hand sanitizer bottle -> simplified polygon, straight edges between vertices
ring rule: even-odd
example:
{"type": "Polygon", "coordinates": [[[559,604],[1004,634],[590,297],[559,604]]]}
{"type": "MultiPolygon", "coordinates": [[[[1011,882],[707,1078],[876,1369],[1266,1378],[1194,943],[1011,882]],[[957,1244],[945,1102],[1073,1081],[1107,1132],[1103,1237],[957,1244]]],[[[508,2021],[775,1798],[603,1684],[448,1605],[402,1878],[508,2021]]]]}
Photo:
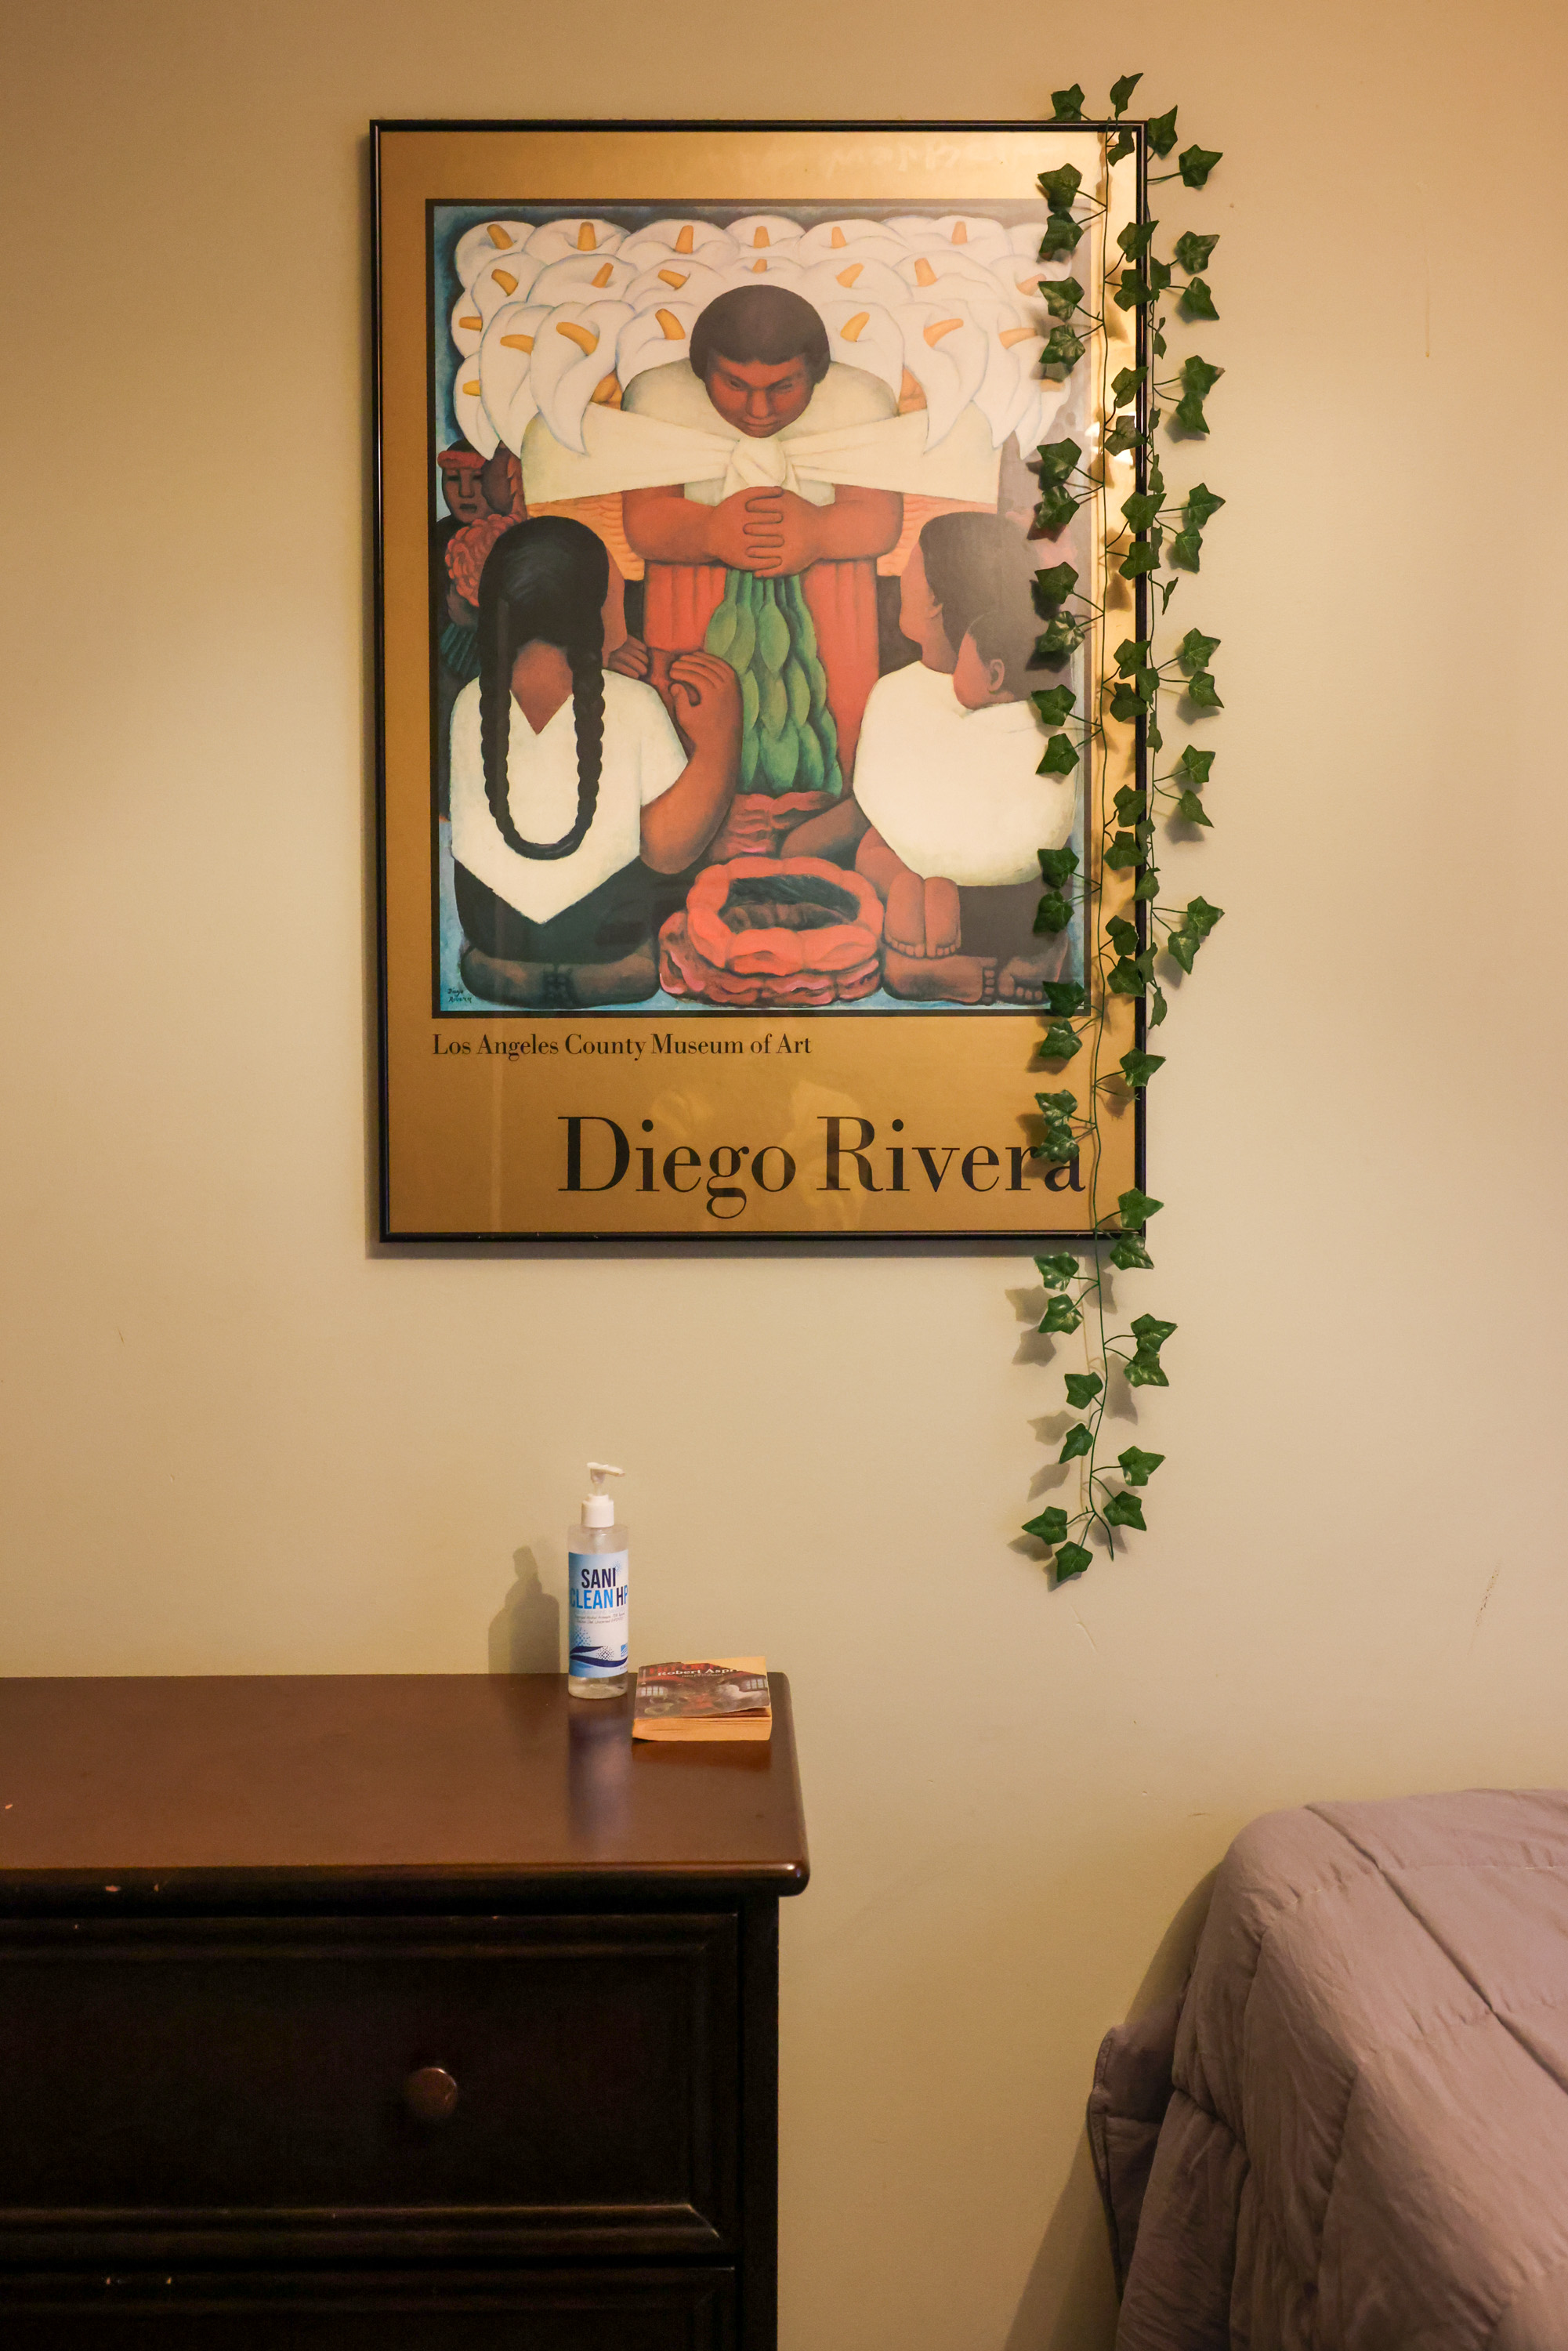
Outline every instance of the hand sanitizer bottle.
{"type": "Polygon", "coordinates": [[[569,1570],[569,1695],[584,1698],[613,1698],[623,1694],[628,1685],[628,1530],[614,1521],[613,1505],[602,1483],[607,1477],[624,1474],[611,1465],[588,1464],[593,1491],[582,1501],[580,1524],[568,1530],[569,1570]]]}

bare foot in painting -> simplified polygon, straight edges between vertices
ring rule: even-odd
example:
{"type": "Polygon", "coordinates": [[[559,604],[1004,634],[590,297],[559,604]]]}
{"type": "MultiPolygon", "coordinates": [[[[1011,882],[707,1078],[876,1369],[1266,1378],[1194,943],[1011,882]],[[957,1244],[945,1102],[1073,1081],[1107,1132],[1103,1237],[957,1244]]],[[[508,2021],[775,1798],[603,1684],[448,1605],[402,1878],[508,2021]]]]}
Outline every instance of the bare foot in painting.
{"type": "Polygon", "coordinates": [[[894,880],[887,893],[884,935],[890,947],[910,958],[946,958],[957,953],[961,945],[959,893],[956,885],[942,876],[925,880],[905,868],[894,880]]]}
{"type": "Polygon", "coordinates": [[[616,961],[591,966],[516,962],[494,957],[469,945],[463,951],[460,965],[462,978],[472,994],[495,1003],[559,1009],[643,1000],[657,991],[658,973],[651,948],[641,948],[616,961]]]}
{"type": "Polygon", "coordinates": [[[999,1001],[1037,1006],[1042,999],[1045,983],[1059,977],[1067,960],[1067,938],[1063,933],[1032,954],[1012,956],[1003,964],[998,977],[997,993],[999,1001]]]}
{"type": "Polygon", "coordinates": [[[884,980],[890,992],[904,999],[978,1005],[990,1003],[995,998],[998,967],[996,959],[949,952],[936,956],[909,956],[889,943],[884,949],[884,980]]]}

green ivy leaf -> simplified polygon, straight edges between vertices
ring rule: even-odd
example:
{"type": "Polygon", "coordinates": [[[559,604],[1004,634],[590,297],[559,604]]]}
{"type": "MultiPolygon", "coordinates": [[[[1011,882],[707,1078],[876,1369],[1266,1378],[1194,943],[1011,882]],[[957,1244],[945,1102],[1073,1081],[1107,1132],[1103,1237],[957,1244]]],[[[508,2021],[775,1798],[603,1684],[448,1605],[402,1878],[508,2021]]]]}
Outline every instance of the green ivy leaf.
{"type": "Polygon", "coordinates": [[[1057,366],[1070,370],[1082,357],[1086,347],[1082,340],[1069,325],[1060,324],[1052,328],[1041,356],[1041,364],[1049,367],[1057,366]]]}
{"type": "Polygon", "coordinates": [[[1170,265],[1156,257],[1151,256],[1146,263],[1146,271],[1152,290],[1156,296],[1164,292],[1172,283],[1173,272],[1170,265]]]}
{"type": "Polygon", "coordinates": [[[1159,515],[1163,500],[1157,493],[1134,491],[1123,503],[1121,510],[1133,531],[1140,533],[1147,529],[1159,515]]]}
{"type": "Polygon", "coordinates": [[[1060,1583],[1081,1575],[1092,1563],[1092,1553],[1082,1544],[1071,1542],[1056,1546],[1052,1563],[1056,1583],[1060,1583]]]}
{"type": "Polygon", "coordinates": [[[1068,1335],[1079,1328],[1082,1321],[1082,1313],[1070,1299],[1062,1295],[1053,1297],[1049,1301],[1045,1313],[1038,1326],[1040,1332],[1052,1335],[1068,1335]]]}
{"type": "Polygon", "coordinates": [[[1163,1454],[1149,1453],[1131,1445],[1118,1456],[1118,1462],[1130,1485],[1144,1487],[1166,1458],[1163,1454]]]}
{"type": "Polygon", "coordinates": [[[1224,706],[1218,693],[1212,674],[1205,670],[1197,672],[1189,680],[1185,690],[1188,697],[1196,706],[1205,709],[1220,709],[1224,706]]]}
{"type": "Polygon", "coordinates": [[[1134,886],[1133,896],[1134,904],[1151,901],[1158,895],[1159,877],[1157,872],[1151,868],[1141,875],[1134,886]]]}
{"type": "Polygon", "coordinates": [[[1177,160],[1182,180],[1188,188],[1197,190],[1204,188],[1212,171],[1221,158],[1222,151],[1207,151],[1195,144],[1183,152],[1177,160]]]}
{"type": "Polygon", "coordinates": [[[1130,1088],[1138,1089],[1145,1087],[1155,1071],[1163,1065],[1166,1057],[1151,1054],[1140,1049],[1134,1049],[1121,1057],[1119,1065],[1130,1088]]]}
{"type": "Polygon", "coordinates": [[[1087,1004],[1086,991],[1080,984],[1071,982],[1051,981],[1043,984],[1044,1009],[1052,1016],[1069,1017],[1085,1008],[1087,1004]]]}
{"type": "MultiPolygon", "coordinates": [[[[1040,174],[1038,179],[1038,187],[1052,211],[1068,211],[1075,201],[1082,184],[1082,176],[1077,168],[1069,163],[1040,174]]],[[[1078,100],[1081,106],[1082,92],[1079,90],[1078,100]]]]}
{"type": "MultiPolygon", "coordinates": [[[[1153,752],[1156,752],[1163,747],[1163,736],[1155,718],[1151,717],[1146,732],[1146,741],[1148,748],[1153,752]]],[[[1162,603],[1162,611],[1168,599],[1169,589],[1163,593],[1162,603]]]]}
{"type": "Polygon", "coordinates": [[[1181,530],[1173,535],[1170,544],[1170,556],[1173,565],[1194,573],[1200,569],[1202,537],[1197,529],[1181,530]]]}
{"type": "Polygon", "coordinates": [[[1124,114],[1136,86],[1143,78],[1142,72],[1119,78],[1111,87],[1110,94],[1115,120],[1124,114]]]}
{"type": "Polygon", "coordinates": [[[1082,1048],[1082,1040],[1070,1025],[1063,1022],[1052,1022],[1049,1026],[1038,1050],[1041,1059],[1065,1061],[1077,1054],[1082,1048]]]}
{"type": "Polygon", "coordinates": [[[1103,1517],[1108,1524],[1124,1526],[1140,1531],[1147,1531],[1142,1503],[1134,1494],[1124,1491],[1111,1498],[1104,1505],[1103,1517]]]}
{"type": "MultiPolygon", "coordinates": [[[[1207,782],[1216,754],[1213,750],[1200,750],[1189,743],[1173,768],[1173,777],[1183,780],[1190,786],[1200,787],[1207,782]]],[[[1220,642],[1217,640],[1204,640],[1210,650],[1220,642]]],[[[1207,657],[1207,653],[1197,665],[1202,666],[1207,657]]]]}
{"type": "Polygon", "coordinates": [[[1184,916],[1184,925],[1199,939],[1205,939],[1223,917],[1223,909],[1211,904],[1198,895],[1188,902],[1184,916]]]}
{"type": "Polygon", "coordinates": [[[1042,488],[1050,485],[1064,483],[1079,465],[1082,455],[1081,446],[1069,437],[1051,444],[1043,444],[1037,449],[1033,462],[1040,474],[1042,488]]]}
{"type": "Polygon", "coordinates": [[[1065,1375],[1065,1387],[1069,1405],[1074,1408],[1082,1410],[1092,1403],[1103,1385],[1102,1375],[1095,1374],[1070,1373],[1065,1375]]]}
{"type": "Polygon", "coordinates": [[[1058,1459],[1059,1463],[1064,1463],[1087,1454],[1092,1449],[1093,1434],[1087,1423],[1076,1423],[1068,1429],[1058,1459]]]}
{"type": "Polygon", "coordinates": [[[1087,632],[1088,622],[1065,613],[1059,613],[1051,619],[1044,632],[1037,638],[1033,660],[1037,664],[1051,664],[1058,663],[1076,650],[1087,632]]]}
{"type": "Polygon", "coordinates": [[[1146,640],[1124,639],[1114,655],[1118,672],[1124,676],[1129,676],[1136,670],[1146,664],[1152,650],[1151,642],[1146,640]]]}
{"type": "Polygon", "coordinates": [[[1140,1228],[1165,1205],[1134,1186],[1119,1195],[1117,1213],[1123,1227],[1140,1228]]]}
{"type": "Polygon", "coordinates": [[[1145,820],[1147,814],[1147,796],[1143,790],[1134,787],[1123,787],[1115,793],[1113,804],[1115,816],[1121,823],[1129,824],[1145,820]]]}
{"type": "Polygon", "coordinates": [[[1048,726],[1060,726],[1070,715],[1076,702],[1076,691],[1063,684],[1046,690],[1035,690],[1029,697],[1042,722],[1048,726]]]}
{"type": "Polygon", "coordinates": [[[1207,636],[1194,626],[1186,634],[1176,649],[1176,658],[1189,674],[1206,669],[1221,642],[1218,638],[1207,636]]]}
{"type": "Polygon", "coordinates": [[[1196,392],[1188,392],[1177,402],[1174,413],[1177,422],[1189,431],[1197,434],[1207,434],[1208,430],[1202,397],[1196,392]]]}
{"type": "Polygon", "coordinates": [[[1079,281],[1071,276],[1059,279],[1042,281],[1039,288],[1039,297],[1053,318],[1065,321],[1069,320],[1083,301],[1083,290],[1079,281]]]}
{"type": "Polygon", "coordinates": [[[1069,1522],[1066,1510],[1060,1507],[1048,1507],[1034,1518],[1024,1523],[1023,1531],[1050,1548],[1066,1541],[1069,1522]]]}
{"type": "MultiPolygon", "coordinates": [[[[1152,339],[1152,350],[1155,358],[1163,357],[1167,350],[1166,340],[1163,333],[1156,329],[1152,339]]],[[[1151,423],[1157,423],[1159,412],[1155,411],[1151,420],[1151,423]]]]}
{"type": "Polygon", "coordinates": [[[1134,674],[1132,682],[1136,692],[1147,702],[1152,704],[1157,695],[1162,682],[1158,671],[1150,667],[1137,669],[1134,674]]]}
{"type": "Polygon", "coordinates": [[[1153,1261],[1140,1238],[1133,1234],[1124,1234],[1119,1238],[1109,1254],[1109,1262],[1119,1270],[1153,1270],[1153,1261]]]}
{"type": "Polygon", "coordinates": [[[1134,956],[1139,950],[1139,935],[1136,925],[1124,917],[1113,914],[1108,920],[1106,927],[1113,945],[1120,956],[1134,956]]]}
{"type": "Polygon", "coordinates": [[[1060,1289],[1077,1277],[1081,1270],[1078,1256],[1070,1252],[1061,1252],[1044,1256],[1037,1256],[1033,1260],[1043,1284],[1049,1289],[1060,1289]]]}
{"type": "Polygon", "coordinates": [[[1114,964],[1107,977],[1106,986],[1111,994],[1135,998],[1143,995],[1146,986],[1146,980],[1138,959],[1123,957],[1114,964]]]}
{"type": "Polygon", "coordinates": [[[1212,820],[1207,816],[1201,800],[1194,790],[1186,789],[1178,796],[1174,811],[1175,818],[1212,830],[1212,820]]]}
{"type": "Polygon", "coordinates": [[[1128,268],[1120,274],[1116,291],[1113,298],[1117,306],[1124,310],[1131,310],[1147,304],[1154,298],[1154,291],[1145,277],[1138,270],[1128,268]]]}
{"type": "Polygon", "coordinates": [[[1071,256],[1082,236],[1083,227],[1068,214],[1054,214],[1050,216],[1040,247],[1039,259],[1050,260],[1071,256]]]}
{"type": "Polygon", "coordinates": [[[1033,528],[1036,533],[1053,538],[1057,538],[1072,519],[1082,501],[1058,484],[1048,487],[1035,507],[1033,528]]]}
{"type": "Polygon", "coordinates": [[[1148,1015],[1148,1025],[1151,1029],[1161,1024],[1166,1017],[1168,1008],[1167,1001],[1163,990],[1156,984],[1152,990],[1154,1001],[1148,1015]]]}
{"type": "Polygon", "coordinates": [[[1036,774],[1063,776],[1071,774],[1079,762],[1079,749],[1064,733],[1057,733],[1048,738],[1044,753],[1037,768],[1036,774]]]}
{"type": "Polygon", "coordinates": [[[1184,362],[1179,377],[1186,391],[1206,396],[1225,372],[1222,368],[1215,367],[1195,354],[1184,362]]]}
{"type": "Polygon", "coordinates": [[[1201,943],[1181,929],[1175,929],[1168,934],[1166,942],[1166,951],[1186,973],[1191,973],[1197,948],[1201,943]]]}
{"type": "Polygon", "coordinates": [[[1176,1323],[1145,1313],[1134,1319],[1129,1327],[1140,1349],[1157,1350],[1177,1328],[1176,1323]]]}
{"type": "Polygon", "coordinates": [[[1115,456],[1146,445],[1147,435],[1138,431],[1131,419],[1118,418],[1105,437],[1104,445],[1107,455],[1115,456]]]}
{"type": "Polygon", "coordinates": [[[1113,380],[1112,388],[1113,405],[1119,408],[1132,402],[1137,391],[1146,379],[1148,371],[1145,365],[1134,368],[1125,367],[1120,370],[1113,380]]]}
{"type": "Polygon", "coordinates": [[[1113,694],[1110,708],[1113,718],[1125,722],[1135,722],[1145,712],[1146,704],[1135,686],[1129,682],[1117,684],[1113,694]]]}
{"type": "Polygon", "coordinates": [[[1051,1093],[1037,1093],[1035,1097],[1037,1105],[1046,1118],[1058,1121],[1070,1119],[1077,1111],[1077,1096],[1069,1089],[1062,1089],[1051,1093]]]}
{"type": "Polygon", "coordinates": [[[1168,1377],[1155,1358],[1145,1359],[1135,1356],[1124,1367],[1124,1375],[1129,1386],[1137,1387],[1151,1385],[1169,1386],[1168,1377]]]}
{"type": "Polygon", "coordinates": [[[1196,276],[1203,271],[1219,240],[1218,235],[1202,235],[1193,232],[1186,232],[1175,243],[1174,255],[1177,266],[1189,276],[1196,276]]]}
{"type": "Polygon", "coordinates": [[[1158,547],[1150,541],[1140,540],[1134,543],[1128,550],[1118,569],[1121,578],[1131,580],[1146,575],[1157,568],[1160,559],[1158,547]]]}
{"type": "Polygon", "coordinates": [[[1226,500],[1221,496],[1209,491],[1206,485],[1200,483],[1190,488],[1183,504],[1187,528],[1196,530],[1202,530],[1215,513],[1224,507],[1226,500]]]}
{"type": "Polygon", "coordinates": [[[1071,920],[1072,908],[1065,898],[1055,893],[1050,893],[1040,899],[1033,923],[1033,929],[1036,935],[1056,935],[1067,928],[1071,920]]]}
{"type": "Polygon", "coordinates": [[[1137,262],[1146,256],[1158,223],[1153,219],[1128,224],[1118,233],[1116,243],[1128,260],[1137,262]]]}
{"type": "Polygon", "coordinates": [[[1080,862],[1078,853],[1070,846],[1037,852],[1043,882],[1051,887],[1061,889],[1078,869],[1080,862]]]}
{"type": "Polygon", "coordinates": [[[1116,833],[1104,852],[1104,865],[1111,870],[1119,871],[1134,868],[1143,862],[1145,851],[1134,833],[1123,831],[1116,833]]]}
{"type": "Polygon", "coordinates": [[[1155,157],[1162,159],[1172,152],[1176,144],[1176,128],[1177,110],[1174,105],[1167,114],[1148,120],[1146,131],[1150,149],[1155,157]]]}
{"type": "Polygon", "coordinates": [[[1035,576],[1032,591],[1036,608],[1043,616],[1050,610],[1063,601],[1074,592],[1079,576],[1076,567],[1065,561],[1058,565],[1039,570],[1035,576]]]}
{"type": "Polygon", "coordinates": [[[1181,314],[1185,319],[1217,321],[1219,318],[1209,287],[1202,277],[1193,277],[1182,290],[1179,305],[1181,314]]]}
{"type": "Polygon", "coordinates": [[[1075,83],[1065,89],[1051,92],[1053,120],[1060,122],[1075,122],[1082,119],[1084,94],[1082,87],[1075,83]]]}

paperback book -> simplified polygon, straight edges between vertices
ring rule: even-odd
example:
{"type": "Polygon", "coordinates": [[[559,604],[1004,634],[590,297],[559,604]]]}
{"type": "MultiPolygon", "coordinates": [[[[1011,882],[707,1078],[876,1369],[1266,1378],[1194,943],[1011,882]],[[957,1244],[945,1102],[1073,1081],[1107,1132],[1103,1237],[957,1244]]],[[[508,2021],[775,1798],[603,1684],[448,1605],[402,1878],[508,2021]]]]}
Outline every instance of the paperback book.
{"type": "Polygon", "coordinates": [[[632,1729],[633,1739],[661,1741],[759,1741],[771,1736],[770,1690],[762,1656],[664,1662],[637,1669],[632,1729]]]}

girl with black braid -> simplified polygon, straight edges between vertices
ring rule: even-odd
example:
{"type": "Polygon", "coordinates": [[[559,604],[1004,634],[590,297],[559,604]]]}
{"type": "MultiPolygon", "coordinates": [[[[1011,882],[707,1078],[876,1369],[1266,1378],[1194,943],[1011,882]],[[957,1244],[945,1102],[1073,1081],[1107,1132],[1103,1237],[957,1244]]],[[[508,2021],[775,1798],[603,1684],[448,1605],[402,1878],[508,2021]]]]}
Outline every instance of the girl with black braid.
{"type": "Polygon", "coordinates": [[[459,694],[453,710],[451,805],[456,903],[465,941],[460,967],[469,991],[492,1002],[567,1007],[642,1000],[657,989],[655,935],[660,922],[683,902],[691,868],[725,818],[737,781],[741,706],[737,680],[726,664],[702,653],[680,656],[671,666],[670,710],[653,687],[604,666],[606,611],[614,611],[608,552],[594,532],[570,517],[546,515],[518,523],[496,540],[480,576],[477,632],[481,674],[459,694]]]}

